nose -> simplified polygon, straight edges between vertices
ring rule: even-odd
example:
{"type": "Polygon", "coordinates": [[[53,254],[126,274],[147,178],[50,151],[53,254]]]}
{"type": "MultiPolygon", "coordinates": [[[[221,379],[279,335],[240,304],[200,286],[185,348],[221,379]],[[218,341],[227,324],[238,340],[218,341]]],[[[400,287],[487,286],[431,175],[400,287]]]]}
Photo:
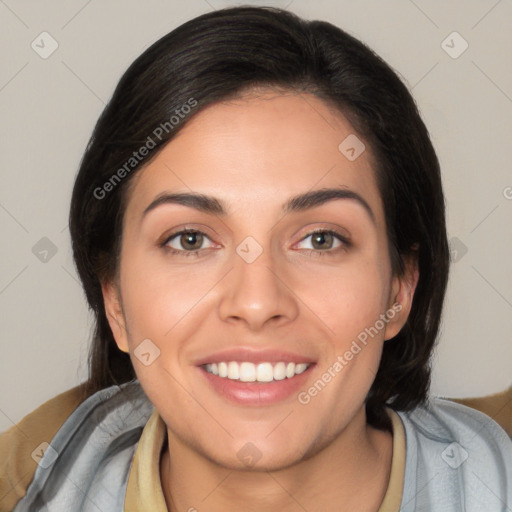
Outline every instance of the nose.
{"type": "Polygon", "coordinates": [[[224,287],[219,306],[219,314],[222,320],[229,322],[245,323],[252,332],[262,329],[268,323],[284,324],[296,318],[299,310],[296,297],[286,279],[287,275],[283,270],[284,264],[276,265],[271,254],[270,250],[265,249],[252,263],[247,261],[237,253],[233,253],[233,267],[224,280],[224,287]]]}

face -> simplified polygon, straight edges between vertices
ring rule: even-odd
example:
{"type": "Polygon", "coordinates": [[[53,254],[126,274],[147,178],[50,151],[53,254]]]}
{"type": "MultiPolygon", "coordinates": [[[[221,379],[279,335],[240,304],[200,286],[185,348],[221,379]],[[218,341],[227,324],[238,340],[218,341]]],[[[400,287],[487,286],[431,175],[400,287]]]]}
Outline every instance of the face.
{"type": "Polygon", "coordinates": [[[139,382],[167,425],[171,454],[178,445],[208,460],[230,468],[256,467],[283,468],[313,455],[344,433],[365,428],[364,401],[378,369],[383,344],[401,329],[409,311],[415,282],[392,276],[383,206],[377,185],[369,146],[358,156],[354,138],[348,149],[339,143],[356,134],[346,119],[313,95],[265,91],[211,106],[197,114],[148,166],[134,176],[125,213],[118,285],[105,283],[103,289],[108,317],[120,350],[129,351],[139,382]],[[176,194],[200,195],[180,198],[176,194]],[[313,196],[291,201],[304,194],[313,196]]]}

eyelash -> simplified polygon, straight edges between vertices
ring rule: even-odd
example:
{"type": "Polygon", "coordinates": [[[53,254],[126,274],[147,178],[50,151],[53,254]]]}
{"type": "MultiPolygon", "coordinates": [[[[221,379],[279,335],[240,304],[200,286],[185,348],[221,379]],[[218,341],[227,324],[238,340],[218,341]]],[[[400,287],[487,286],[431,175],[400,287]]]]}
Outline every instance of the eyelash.
{"type": "MultiPolygon", "coordinates": [[[[322,250],[314,249],[307,249],[308,254],[313,254],[316,256],[335,256],[340,250],[345,251],[352,246],[351,245],[350,241],[345,237],[336,231],[327,229],[317,229],[306,234],[300,241],[301,242],[307,238],[318,233],[331,234],[343,244],[335,249],[322,250]]],[[[185,229],[174,233],[165,239],[160,245],[161,248],[170,253],[186,257],[197,256],[203,249],[193,251],[179,250],[166,246],[170,241],[180,235],[188,233],[198,233],[203,235],[208,238],[207,234],[199,230],[193,229],[185,229]]]]}

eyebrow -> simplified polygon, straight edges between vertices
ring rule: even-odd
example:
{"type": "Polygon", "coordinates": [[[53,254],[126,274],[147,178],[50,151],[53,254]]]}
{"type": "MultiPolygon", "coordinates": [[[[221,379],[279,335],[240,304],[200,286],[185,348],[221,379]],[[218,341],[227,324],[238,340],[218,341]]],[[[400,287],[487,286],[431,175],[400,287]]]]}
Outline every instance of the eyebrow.
{"type": "MultiPolygon", "coordinates": [[[[282,209],[284,214],[308,210],[322,205],[330,201],[337,199],[346,199],[355,201],[361,205],[367,213],[374,224],[376,224],[375,214],[365,199],[355,192],[345,188],[324,188],[311,191],[289,198],[284,204],[282,209]]],[[[160,206],[166,204],[177,204],[193,208],[204,213],[222,216],[226,216],[228,209],[226,204],[220,199],[202,194],[192,193],[170,193],[164,192],[156,197],[145,209],[142,215],[142,219],[151,211],[160,206]]]]}

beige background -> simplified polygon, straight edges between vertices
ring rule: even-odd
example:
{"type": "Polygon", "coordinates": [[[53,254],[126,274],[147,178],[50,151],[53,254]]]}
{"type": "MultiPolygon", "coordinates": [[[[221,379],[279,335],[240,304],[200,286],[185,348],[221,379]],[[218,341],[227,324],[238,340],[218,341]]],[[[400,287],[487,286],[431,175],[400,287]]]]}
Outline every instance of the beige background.
{"type": "MultiPolygon", "coordinates": [[[[71,257],[67,217],[73,179],[93,126],[124,70],[146,47],[178,25],[195,16],[236,2],[217,0],[86,1],[28,1],[0,0],[0,43],[2,62],[0,69],[0,223],[2,236],[0,278],[1,338],[0,377],[0,432],[44,401],[85,379],[90,320],[71,257]],[[36,255],[42,237],[48,238],[58,251],[43,262],[36,255]],[[58,43],[57,51],[44,60],[30,44],[51,49],[49,37],[39,35],[46,30],[58,43]]],[[[441,160],[448,210],[448,227],[454,258],[440,343],[434,362],[433,393],[454,397],[486,394],[504,389],[512,382],[512,234],[512,143],[512,1],[502,0],[414,1],[286,0],[247,3],[285,7],[306,18],[331,21],[369,44],[401,74],[415,96],[441,160]],[[465,40],[469,46],[461,55],[465,40]],[[450,36],[456,30],[462,37],[450,36]]]]}

